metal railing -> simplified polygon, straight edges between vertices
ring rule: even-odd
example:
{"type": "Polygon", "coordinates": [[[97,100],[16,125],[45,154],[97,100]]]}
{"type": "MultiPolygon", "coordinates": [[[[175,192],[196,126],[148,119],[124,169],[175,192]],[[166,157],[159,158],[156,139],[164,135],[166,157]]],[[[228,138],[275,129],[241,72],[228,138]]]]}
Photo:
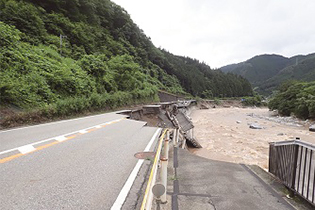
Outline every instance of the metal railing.
{"type": "Polygon", "coordinates": [[[315,206],[315,146],[311,144],[303,142],[299,140],[291,140],[293,141],[271,142],[269,145],[269,172],[273,174],[277,177],[289,188],[315,206]]]}
{"type": "MultiPolygon", "coordinates": [[[[162,184],[163,184],[165,189],[166,189],[167,175],[167,171],[165,176],[165,170],[167,170],[168,157],[168,146],[169,136],[168,129],[165,129],[160,138],[159,141],[154,160],[151,170],[147,186],[145,192],[144,196],[140,209],[143,210],[150,210],[152,205],[154,195],[153,194],[152,190],[156,182],[158,166],[162,158],[162,160],[164,167],[166,166],[167,167],[161,169],[162,180],[162,184]],[[162,151],[162,146],[164,142],[164,148],[163,152],[162,151]],[[163,153],[164,156],[163,158],[161,153],[163,153]],[[166,158],[165,156],[166,154],[167,156],[166,158]]],[[[162,195],[162,202],[167,199],[166,198],[166,190],[162,195]]]]}

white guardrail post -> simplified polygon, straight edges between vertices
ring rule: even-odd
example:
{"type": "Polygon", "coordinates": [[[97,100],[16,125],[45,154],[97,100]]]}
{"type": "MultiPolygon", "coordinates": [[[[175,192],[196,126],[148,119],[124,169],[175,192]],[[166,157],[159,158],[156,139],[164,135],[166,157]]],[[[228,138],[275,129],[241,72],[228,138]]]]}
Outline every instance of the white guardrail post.
{"type": "Polygon", "coordinates": [[[177,136],[177,129],[174,129],[173,132],[173,141],[174,147],[177,147],[177,140],[176,142],[177,136]]]}

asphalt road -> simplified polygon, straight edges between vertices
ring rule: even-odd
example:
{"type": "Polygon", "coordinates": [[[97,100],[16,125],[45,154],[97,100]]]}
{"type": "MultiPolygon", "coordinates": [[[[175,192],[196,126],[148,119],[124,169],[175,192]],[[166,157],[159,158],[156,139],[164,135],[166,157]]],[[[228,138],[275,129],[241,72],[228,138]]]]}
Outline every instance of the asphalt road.
{"type": "Polygon", "coordinates": [[[110,113],[90,117],[45,124],[0,132],[0,209],[110,209],[138,160],[134,156],[135,152],[143,151],[156,132],[157,128],[146,127],[144,122],[125,119],[123,115],[110,113]]]}

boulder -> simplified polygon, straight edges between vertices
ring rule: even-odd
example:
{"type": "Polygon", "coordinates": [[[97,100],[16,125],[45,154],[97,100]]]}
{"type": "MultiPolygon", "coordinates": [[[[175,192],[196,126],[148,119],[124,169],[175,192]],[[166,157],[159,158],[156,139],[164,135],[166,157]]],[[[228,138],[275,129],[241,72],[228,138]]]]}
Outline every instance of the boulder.
{"type": "Polygon", "coordinates": [[[309,128],[309,131],[315,132],[315,124],[313,126],[312,124],[309,128]]]}
{"type": "Polygon", "coordinates": [[[262,127],[260,125],[256,124],[250,124],[249,128],[254,129],[262,129],[262,127]]]}

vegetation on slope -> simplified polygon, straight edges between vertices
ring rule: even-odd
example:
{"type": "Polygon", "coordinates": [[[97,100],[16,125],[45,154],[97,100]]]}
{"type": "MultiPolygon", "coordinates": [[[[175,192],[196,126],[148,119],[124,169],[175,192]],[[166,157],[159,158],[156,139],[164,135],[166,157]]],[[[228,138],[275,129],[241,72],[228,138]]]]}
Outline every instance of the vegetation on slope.
{"type": "Polygon", "coordinates": [[[173,55],[167,51],[156,48],[142,30],[138,28],[124,9],[108,0],[71,0],[67,1],[51,0],[42,1],[28,0],[0,0],[0,69],[0,106],[14,105],[26,109],[38,109],[41,113],[54,116],[75,113],[85,110],[97,110],[106,107],[112,107],[147,101],[157,100],[157,90],[162,89],[173,93],[184,94],[189,94],[200,97],[243,96],[252,94],[251,86],[248,81],[238,76],[215,71],[208,66],[196,60],[173,55]]]}
{"type": "Polygon", "coordinates": [[[268,105],[270,109],[274,110],[274,108],[278,110],[280,114],[288,116],[292,114],[300,118],[308,119],[309,118],[315,119],[315,82],[305,82],[287,81],[280,86],[277,93],[270,101],[268,105]]]}
{"type": "Polygon", "coordinates": [[[311,81],[315,80],[315,54],[311,54],[306,56],[301,55],[288,58],[278,55],[263,55],[257,56],[242,63],[229,65],[221,68],[222,72],[230,72],[235,74],[240,75],[246,78],[256,87],[256,91],[260,93],[265,95],[269,95],[283,82],[287,80],[311,81]]]}
{"type": "Polygon", "coordinates": [[[81,106],[78,111],[89,108],[98,108],[100,102],[92,100],[100,99],[105,100],[116,92],[117,98],[110,103],[114,104],[121,100],[119,97],[127,94],[129,99],[125,103],[133,99],[135,102],[147,99],[154,99],[156,96],[157,86],[151,83],[155,83],[146,78],[145,74],[141,72],[141,67],[133,61],[132,57],[127,55],[118,56],[113,56],[109,60],[102,55],[85,55],[77,61],[70,58],[60,56],[58,52],[46,46],[42,45],[35,46],[28,43],[19,41],[21,33],[12,26],[0,22],[0,30],[2,34],[0,41],[2,49],[0,53],[1,61],[0,65],[1,69],[0,75],[1,79],[0,89],[1,99],[1,104],[12,104],[22,108],[45,107],[51,104],[58,104],[75,99],[85,105],[73,104],[73,106],[81,106]],[[89,104],[93,101],[94,104],[89,104]]]}
{"type": "Polygon", "coordinates": [[[300,60],[300,61],[296,60],[297,64],[291,65],[281,70],[278,74],[264,82],[264,83],[260,85],[260,89],[264,91],[265,92],[271,92],[282,83],[286,81],[293,80],[310,82],[315,80],[315,55],[309,55],[305,60],[305,58],[300,60]]]}
{"type": "Polygon", "coordinates": [[[238,64],[234,64],[234,69],[233,67],[232,69],[233,65],[231,65],[226,68],[227,67],[222,67],[221,70],[227,72],[231,72],[236,74],[241,75],[248,79],[251,83],[256,84],[260,82],[268,79],[276,75],[279,71],[280,70],[287,66],[289,59],[282,56],[276,55],[259,55],[261,56],[256,56],[242,63],[238,64]]]}
{"type": "Polygon", "coordinates": [[[231,74],[225,74],[220,71],[215,70],[211,70],[209,66],[203,63],[200,63],[198,60],[180,56],[175,56],[163,50],[164,58],[165,62],[157,63],[168,73],[176,76],[185,90],[195,96],[198,96],[203,98],[224,97],[235,97],[252,95],[253,94],[251,85],[247,80],[240,76],[235,75],[231,74]]]}

